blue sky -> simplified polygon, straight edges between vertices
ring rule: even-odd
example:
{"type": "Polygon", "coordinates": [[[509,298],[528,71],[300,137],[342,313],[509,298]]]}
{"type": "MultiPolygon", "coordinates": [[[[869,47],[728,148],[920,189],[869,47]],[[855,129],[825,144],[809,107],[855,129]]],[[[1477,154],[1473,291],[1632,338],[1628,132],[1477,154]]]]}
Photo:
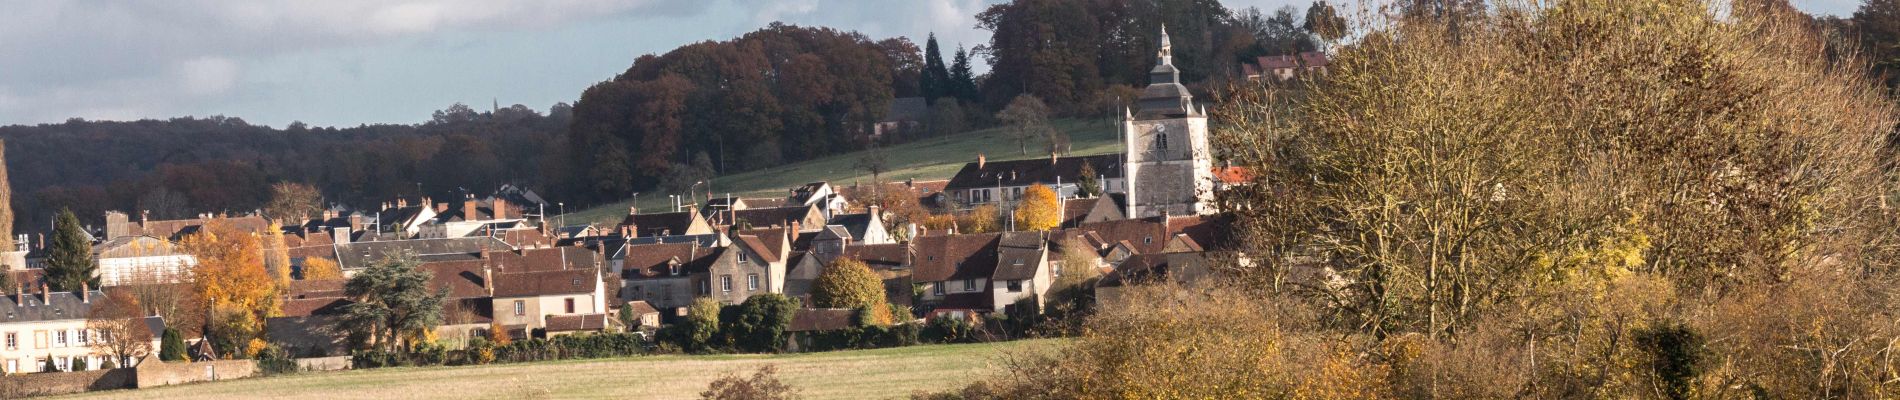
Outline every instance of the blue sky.
{"type": "MultiPolygon", "coordinates": [[[[523,104],[542,111],[558,102],[573,102],[585,87],[624,71],[635,57],[698,41],[727,39],[776,21],[860,31],[873,38],[907,36],[919,43],[932,31],[947,48],[987,42],[988,32],[975,29],[973,15],[996,0],[169,0],[0,0],[0,61],[0,125],[54,123],[73,117],[117,120],[224,115],[279,128],[295,120],[319,126],[352,126],[365,123],[412,123],[426,120],[431,112],[459,102],[476,106],[523,104]]],[[[1794,0],[1796,6],[1813,13],[1846,15],[1859,5],[1859,0],[1794,0]]],[[[1311,0],[1223,0],[1230,8],[1303,6],[1311,0]]]]}

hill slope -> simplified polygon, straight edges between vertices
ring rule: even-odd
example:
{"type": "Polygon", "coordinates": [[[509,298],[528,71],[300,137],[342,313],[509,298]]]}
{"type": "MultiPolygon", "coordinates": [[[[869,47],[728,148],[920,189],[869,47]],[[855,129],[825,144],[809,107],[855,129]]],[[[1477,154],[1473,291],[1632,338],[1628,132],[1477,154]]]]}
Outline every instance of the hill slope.
{"type": "MultiPolygon", "coordinates": [[[[886,157],[890,170],[880,177],[887,183],[913,178],[920,180],[948,179],[980,153],[992,160],[1007,160],[1048,157],[1038,151],[1040,140],[1030,140],[1028,154],[1021,154],[1018,144],[1007,137],[1001,128],[991,128],[885,147],[886,157]]],[[[840,186],[872,182],[871,174],[855,166],[865,153],[855,152],[796,163],[769,169],[722,176],[712,180],[711,189],[716,196],[732,195],[736,197],[785,197],[790,188],[809,182],[828,181],[840,186]]],[[[1070,135],[1072,156],[1118,153],[1121,149],[1113,125],[1104,120],[1060,120],[1055,125],[1070,135]]],[[[572,225],[590,222],[609,224],[617,223],[627,212],[632,201],[623,201],[568,214],[566,224],[572,225]]],[[[668,193],[643,193],[639,199],[643,212],[658,212],[670,208],[668,193]]],[[[706,188],[696,189],[703,194],[706,188]]]]}

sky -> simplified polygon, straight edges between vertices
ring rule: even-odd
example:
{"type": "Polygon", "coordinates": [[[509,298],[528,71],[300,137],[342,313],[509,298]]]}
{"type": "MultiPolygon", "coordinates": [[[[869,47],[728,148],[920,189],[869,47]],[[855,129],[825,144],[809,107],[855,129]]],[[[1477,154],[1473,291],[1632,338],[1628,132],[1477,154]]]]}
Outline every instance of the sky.
{"type": "MultiPolygon", "coordinates": [[[[455,102],[478,108],[519,104],[544,111],[557,102],[574,102],[586,87],[624,71],[638,55],[664,52],[692,42],[729,39],[776,21],[857,31],[875,39],[904,36],[922,46],[925,35],[935,32],[947,56],[958,45],[973,46],[987,42],[989,32],[976,29],[974,15],[997,0],[27,0],[0,0],[0,75],[0,125],[54,123],[77,117],[92,120],[127,120],[220,115],[241,118],[250,123],[282,127],[296,120],[318,126],[421,122],[455,102]]],[[[1860,0],[1794,0],[1796,6],[1810,13],[1849,15],[1860,0]]],[[[1230,8],[1304,6],[1311,0],[1222,0],[1230,8]]]]}

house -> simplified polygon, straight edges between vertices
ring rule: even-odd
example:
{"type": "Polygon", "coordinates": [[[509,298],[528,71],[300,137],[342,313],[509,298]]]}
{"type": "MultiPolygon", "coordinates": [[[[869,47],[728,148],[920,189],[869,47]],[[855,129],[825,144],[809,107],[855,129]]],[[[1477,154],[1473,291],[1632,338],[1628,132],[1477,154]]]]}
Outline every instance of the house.
{"type": "Polygon", "coordinates": [[[887,133],[911,131],[919,128],[922,122],[928,118],[930,111],[926,99],[919,97],[904,97],[891,100],[883,117],[873,127],[872,139],[883,138],[887,133]]]}
{"type": "Polygon", "coordinates": [[[1081,192],[1077,182],[1083,174],[1084,166],[1094,170],[1100,190],[1109,193],[1123,192],[1123,179],[1121,154],[1069,157],[1052,156],[1048,158],[992,162],[980,154],[975,162],[966,164],[943,188],[942,192],[959,204],[970,205],[997,204],[1010,209],[1027,187],[1039,184],[1055,190],[1059,198],[1075,198],[1081,192]]]}
{"type": "Polygon", "coordinates": [[[625,246],[622,264],[619,268],[619,276],[623,283],[617,297],[622,301],[636,301],[645,303],[656,309],[671,312],[690,306],[695,297],[696,289],[693,277],[695,271],[703,271],[723,253],[723,248],[703,246],[692,242],[684,243],[650,244],[625,246]]]}
{"type": "Polygon", "coordinates": [[[1121,299],[1122,291],[1131,286],[1167,282],[1182,284],[1191,284],[1203,281],[1212,275],[1213,254],[1205,252],[1176,252],[1170,253],[1135,255],[1123,261],[1111,273],[1104,275],[1095,287],[1095,294],[1099,305],[1112,306],[1121,299]]]}
{"type": "Polygon", "coordinates": [[[268,232],[271,223],[262,217],[254,215],[235,217],[224,217],[201,213],[197,218],[174,220],[147,220],[147,213],[141,213],[141,218],[137,221],[131,221],[125,213],[114,211],[105,212],[106,229],[104,236],[99,240],[108,240],[121,237],[134,236],[148,236],[175,241],[186,235],[197,232],[203,225],[215,219],[220,219],[243,231],[259,233],[268,232]]]}
{"type": "Polygon", "coordinates": [[[482,253],[493,250],[514,250],[513,246],[499,239],[485,236],[473,237],[399,240],[340,243],[333,246],[335,259],[346,275],[352,275],[357,271],[393,256],[402,255],[411,256],[422,262],[459,260],[471,260],[481,258],[482,253]]]}
{"type": "Polygon", "coordinates": [[[504,198],[496,197],[477,199],[471,195],[455,206],[449,203],[434,203],[434,217],[419,227],[416,236],[420,238],[444,238],[473,236],[478,234],[491,235],[496,230],[523,227],[527,222],[527,218],[519,206],[511,204],[504,198]]]}
{"type": "Polygon", "coordinates": [[[374,216],[376,232],[393,234],[395,238],[415,238],[421,233],[423,225],[432,222],[437,216],[437,209],[431,206],[429,198],[425,197],[415,204],[410,204],[407,199],[399,199],[393,203],[385,203],[381,209],[374,216]]]}
{"type": "MultiPolygon", "coordinates": [[[[0,366],[6,374],[41,372],[46,360],[50,359],[60,371],[73,371],[77,361],[83,361],[86,370],[100,369],[103,361],[112,359],[110,354],[96,351],[88,347],[89,341],[100,339],[99,333],[87,330],[86,323],[95,301],[105,298],[104,292],[97,290],[84,290],[76,292],[52,292],[42,289],[39,294],[21,294],[0,296],[0,348],[0,366]]],[[[146,330],[153,333],[150,345],[155,352],[160,346],[160,333],[166,328],[160,317],[148,317],[143,319],[146,330]]]]}
{"type": "Polygon", "coordinates": [[[1111,193],[1101,197],[1074,199],[1067,199],[1063,201],[1062,227],[1073,228],[1086,223],[1094,223],[1125,219],[1123,212],[1125,208],[1125,195],[1118,193],[1111,193]]]}
{"type": "Polygon", "coordinates": [[[817,231],[827,224],[828,219],[820,207],[809,205],[795,205],[797,206],[766,208],[753,208],[728,212],[729,217],[721,220],[719,225],[733,227],[737,229],[745,230],[778,226],[793,226],[799,231],[817,231]]]}
{"type": "Polygon", "coordinates": [[[714,298],[725,304],[740,304],[752,295],[766,293],[783,293],[786,274],[785,260],[790,248],[783,242],[776,248],[769,246],[757,236],[740,235],[733,238],[733,245],[724,248],[707,265],[703,275],[696,270],[694,279],[699,285],[701,296],[714,298]]]}
{"type": "Polygon", "coordinates": [[[697,209],[664,213],[637,214],[637,209],[630,209],[630,213],[617,225],[616,229],[622,236],[636,237],[690,235],[701,235],[714,233],[713,226],[701,215],[697,209]]]}
{"type": "Polygon", "coordinates": [[[917,294],[920,302],[915,308],[932,317],[949,316],[963,318],[996,311],[990,281],[996,270],[998,233],[920,237],[915,242],[912,280],[921,286],[922,293],[917,294]]]}
{"type": "Polygon", "coordinates": [[[1245,80],[1254,81],[1269,79],[1276,81],[1287,81],[1301,76],[1324,75],[1331,62],[1323,52],[1301,52],[1293,55],[1285,55],[1263,56],[1256,58],[1254,63],[1242,63],[1241,72],[1245,80]]]}
{"type": "MultiPolygon", "coordinates": [[[[491,306],[495,314],[493,320],[513,332],[533,333],[538,330],[545,333],[551,321],[569,323],[574,321],[550,317],[588,315],[604,315],[607,311],[607,292],[597,269],[562,269],[558,270],[493,274],[493,294],[491,306]]],[[[562,325],[557,328],[572,328],[572,325],[562,325]]]]}
{"type": "Polygon", "coordinates": [[[660,312],[648,302],[640,300],[627,302],[621,306],[632,316],[633,325],[625,327],[627,331],[634,331],[644,329],[655,329],[659,328],[661,323],[660,312]]]}
{"type": "Polygon", "coordinates": [[[834,253],[802,252],[793,255],[789,261],[784,294],[790,297],[803,299],[804,304],[811,304],[810,299],[814,283],[823,270],[838,260],[848,258],[863,262],[884,281],[888,303],[907,306],[912,304],[911,265],[913,249],[908,242],[870,245],[862,244],[847,245],[834,253]]]}
{"type": "Polygon", "coordinates": [[[97,272],[101,285],[106,287],[140,283],[157,283],[176,282],[182,280],[190,267],[196,265],[196,259],[168,240],[146,235],[132,235],[111,238],[93,247],[93,256],[97,264],[97,272]]]}
{"type": "Polygon", "coordinates": [[[1053,281],[1053,275],[1050,260],[1050,246],[1045,232],[1007,232],[1000,235],[996,249],[997,262],[989,280],[992,309],[1014,315],[1013,307],[1024,306],[1023,302],[1034,307],[1032,311],[1039,314],[1053,281]]]}
{"type": "MultiPolygon", "coordinates": [[[[875,244],[886,244],[895,242],[885,226],[881,211],[878,206],[872,205],[865,213],[847,214],[837,214],[826,224],[826,228],[839,227],[843,229],[842,239],[848,243],[875,244]]],[[[823,240],[822,236],[814,240],[823,240]]]]}
{"type": "MultiPolygon", "coordinates": [[[[831,184],[821,181],[808,183],[802,186],[791,189],[791,194],[783,206],[794,206],[801,205],[818,207],[820,212],[827,218],[845,209],[848,205],[847,200],[831,184]]],[[[761,204],[751,204],[752,208],[767,208],[761,204]]]]}

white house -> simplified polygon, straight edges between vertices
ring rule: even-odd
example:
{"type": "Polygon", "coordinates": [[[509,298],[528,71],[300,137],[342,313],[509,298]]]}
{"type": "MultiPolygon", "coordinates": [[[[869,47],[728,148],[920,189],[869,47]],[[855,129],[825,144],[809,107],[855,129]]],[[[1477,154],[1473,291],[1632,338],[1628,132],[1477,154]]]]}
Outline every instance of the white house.
{"type": "Polygon", "coordinates": [[[138,235],[113,238],[93,247],[94,255],[98,265],[97,272],[103,286],[114,286],[138,283],[166,283],[180,281],[197,262],[194,257],[184,252],[169,241],[152,236],[138,235]]]}

